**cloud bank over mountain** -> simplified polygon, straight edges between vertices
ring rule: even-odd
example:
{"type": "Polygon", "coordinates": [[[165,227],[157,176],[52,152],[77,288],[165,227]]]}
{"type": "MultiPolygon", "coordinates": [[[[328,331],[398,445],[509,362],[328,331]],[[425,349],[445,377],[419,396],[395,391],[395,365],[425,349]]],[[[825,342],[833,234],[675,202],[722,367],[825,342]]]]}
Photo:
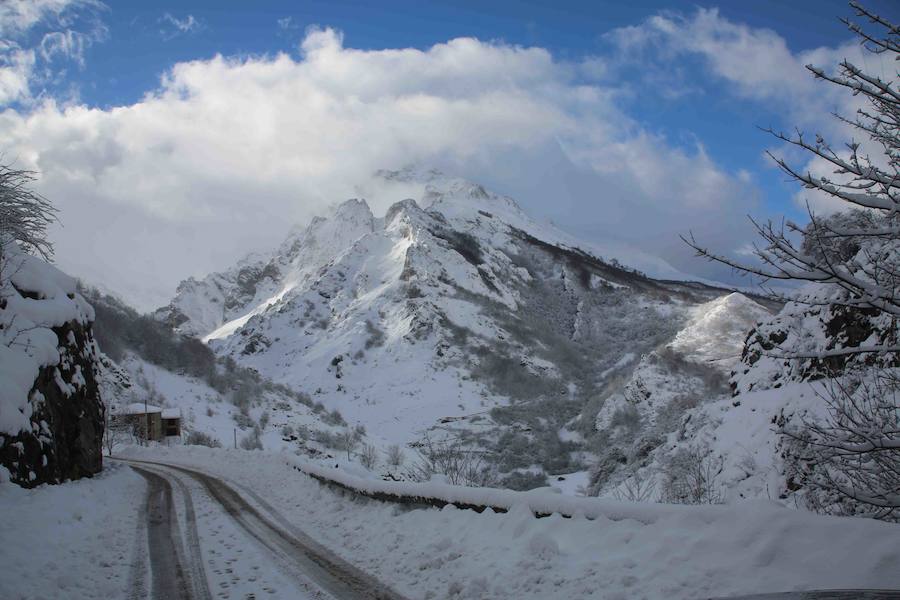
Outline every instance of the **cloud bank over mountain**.
{"type": "MultiPolygon", "coordinates": [[[[623,56],[564,61],[544,49],[461,37],[423,49],[360,50],[349,47],[338,30],[319,28],[307,30],[294,53],[236,57],[221,56],[176,63],[160,77],[159,85],[134,104],[101,108],[47,96],[0,112],[0,127],[6,159],[41,173],[40,190],[60,206],[64,227],[55,232],[59,263],[69,271],[116,291],[143,308],[152,308],[170,296],[178,280],[228,265],[249,249],[261,248],[329,205],[349,197],[366,196],[376,213],[400,198],[379,188],[371,176],[377,169],[419,164],[476,180],[515,197],[531,214],[549,219],[583,237],[618,238],[664,257],[677,267],[706,277],[723,275],[694,260],[676,235],[691,230],[723,251],[739,251],[752,236],[743,215],[754,212],[759,192],[743,171],[730,172],[709,155],[700,142],[676,143],[631,117],[627,108],[634,91],[614,77],[623,56]]],[[[619,32],[619,38],[657,40],[667,29],[658,24],[656,30],[619,32]]]]}

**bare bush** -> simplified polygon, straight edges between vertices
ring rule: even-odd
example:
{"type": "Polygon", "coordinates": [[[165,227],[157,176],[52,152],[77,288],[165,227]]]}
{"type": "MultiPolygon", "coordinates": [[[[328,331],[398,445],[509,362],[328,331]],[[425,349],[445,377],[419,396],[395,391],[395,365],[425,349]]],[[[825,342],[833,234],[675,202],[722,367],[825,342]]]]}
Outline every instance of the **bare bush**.
{"type": "Polygon", "coordinates": [[[482,487],[489,487],[497,484],[498,480],[496,469],[487,464],[484,451],[467,448],[459,438],[447,438],[440,440],[434,440],[427,434],[419,444],[420,459],[413,468],[413,475],[416,480],[426,481],[436,474],[444,475],[449,484],[482,487]]]}
{"type": "Polygon", "coordinates": [[[367,443],[362,445],[359,455],[361,465],[369,470],[373,470],[378,465],[378,450],[373,444],[367,443]]]}
{"type": "Polygon", "coordinates": [[[874,369],[830,381],[817,387],[816,392],[827,407],[827,415],[822,419],[802,418],[799,427],[786,425],[779,430],[788,440],[786,456],[791,484],[807,489],[804,499],[811,509],[828,514],[853,514],[893,521],[900,521],[900,393],[900,375],[897,371],[874,369]]]}
{"type": "Polygon", "coordinates": [[[359,444],[362,436],[360,434],[358,430],[352,430],[348,428],[336,437],[336,449],[341,450],[346,452],[348,461],[352,460],[352,453],[359,444]]]}
{"type": "Polygon", "coordinates": [[[652,502],[655,496],[657,484],[656,479],[653,475],[648,476],[636,469],[614,492],[615,499],[632,502],[652,502]]]}
{"type": "Polygon", "coordinates": [[[221,444],[218,439],[204,432],[195,430],[188,433],[185,439],[185,445],[196,445],[214,448],[220,448],[221,444]]]}
{"type": "Polygon", "coordinates": [[[393,467],[399,467],[403,465],[405,461],[405,455],[403,450],[400,445],[395,444],[388,447],[387,452],[387,464],[393,467]]]}
{"type": "Polygon", "coordinates": [[[263,446],[260,435],[261,435],[261,431],[258,425],[255,425],[248,435],[242,438],[240,442],[240,447],[245,450],[262,450],[263,446]]]}
{"type": "Polygon", "coordinates": [[[718,480],[724,466],[723,458],[713,455],[708,449],[694,446],[687,448],[681,448],[667,460],[664,469],[665,473],[660,496],[661,501],[676,504],[720,504],[724,502],[724,491],[718,480]]]}

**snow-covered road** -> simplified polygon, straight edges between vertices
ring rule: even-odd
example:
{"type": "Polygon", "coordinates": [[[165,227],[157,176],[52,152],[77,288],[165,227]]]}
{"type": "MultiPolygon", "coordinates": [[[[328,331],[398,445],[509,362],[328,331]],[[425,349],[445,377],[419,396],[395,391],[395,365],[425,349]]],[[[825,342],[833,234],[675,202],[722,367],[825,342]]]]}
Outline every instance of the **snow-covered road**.
{"type": "MultiPolygon", "coordinates": [[[[197,470],[143,461],[127,461],[148,482],[148,495],[146,505],[150,582],[149,589],[139,571],[132,575],[131,598],[211,599],[210,587],[221,597],[255,597],[308,599],[401,600],[401,596],[330,552],[291,524],[259,496],[239,489],[217,477],[197,470]]],[[[138,562],[132,566],[137,572],[145,567],[138,562]]]]}
{"type": "MultiPolygon", "coordinates": [[[[668,505],[632,505],[599,499],[579,499],[599,510],[566,518],[558,514],[536,519],[527,502],[575,501],[546,491],[521,494],[522,501],[504,511],[400,506],[338,491],[294,470],[295,454],[191,447],[127,448],[121,454],[136,462],[108,461],[103,472],[92,479],[30,489],[0,484],[0,598],[14,600],[208,597],[200,585],[206,580],[211,597],[224,599],[397,597],[372,579],[386,582],[406,598],[442,600],[542,600],[553,598],[620,600],[690,600],[745,597],[749,594],[827,589],[900,589],[900,529],[896,524],[814,515],[769,502],[745,501],[717,507],[675,507],[668,505]],[[169,563],[154,561],[151,544],[168,553],[169,563]],[[165,481],[149,484],[129,463],[165,481]],[[160,593],[153,577],[164,578],[169,591],[160,593]]],[[[344,463],[335,472],[359,473],[344,463]]],[[[803,598],[838,598],[831,592],[803,598]]]]}

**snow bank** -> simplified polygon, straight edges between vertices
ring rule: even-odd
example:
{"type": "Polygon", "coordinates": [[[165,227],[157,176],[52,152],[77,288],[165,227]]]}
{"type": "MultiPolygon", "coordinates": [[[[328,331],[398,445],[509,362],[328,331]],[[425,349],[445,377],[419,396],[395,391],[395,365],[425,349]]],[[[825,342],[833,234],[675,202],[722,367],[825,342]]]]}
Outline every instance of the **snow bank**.
{"type": "Polygon", "coordinates": [[[30,490],[11,485],[0,485],[0,599],[77,598],[127,598],[129,591],[128,580],[131,564],[146,542],[146,538],[136,538],[139,512],[142,507],[145,485],[142,479],[126,467],[111,463],[99,476],[58,485],[44,485],[30,490]]]}
{"type": "MultiPolygon", "coordinates": [[[[557,514],[564,517],[602,518],[614,521],[629,519],[648,524],[652,523],[662,517],[689,512],[698,516],[699,510],[694,507],[648,503],[644,504],[597,498],[582,498],[561,495],[550,488],[540,488],[525,492],[502,489],[459,486],[434,482],[399,482],[357,477],[339,469],[329,468],[287,455],[284,460],[288,466],[326,483],[330,483],[368,497],[395,502],[413,504],[424,504],[441,507],[451,504],[464,508],[474,508],[480,511],[488,508],[496,512],[506,512],[521,506],[537,516],[557,514]]],[[[712,518],[726,510],[723,506],[703,506],[703,513],[712,518]]]]}

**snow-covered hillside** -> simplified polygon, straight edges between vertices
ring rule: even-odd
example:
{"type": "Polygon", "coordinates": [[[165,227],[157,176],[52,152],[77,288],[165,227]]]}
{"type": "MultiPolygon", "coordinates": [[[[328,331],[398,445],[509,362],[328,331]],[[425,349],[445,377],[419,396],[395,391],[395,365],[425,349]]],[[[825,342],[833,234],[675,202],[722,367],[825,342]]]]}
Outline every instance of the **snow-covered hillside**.
{"type": "MultiPolygon", "coordinates": [[[[672,341],[643,356],[624,384],[606,399],[597,415],[595,425],[600,434],[596,450],[599,456],[592,475],[593,492],[619,494],[622,483],[636,478],[658,479],[668,469],[664,463],[671,452],[683,445],[701,444],[704,449],[708,445],[695,430],[700,416],[719,409],[720,404],[730,404],[731,391],[727,384],[732,369],[738,364],[747,334],[757,324],[772,316],[766,308],[738,293],[733,293],[691,309],[689,319],[672,341]]],[[[727,448],[729,453],[738,453],[734,448],[727,448]]],[[[662,482],[647,483],[654,487],[662,482]]]]}
{"type": "MultiPolygon", "coordinates": [[[[323,434],[337,436],[346,428],[340,418],[331,416],[325,409],[299,400],[297,396],[269,388],[251,400],[245,407],[235,404],[233,391],[219,391],[199,378],[171,371],[148,362],[133,354],[129,355],[119,363],[105,361],[101,382],[104,400],[114,414],[129,404],[146,402],[152,406],[174,409],[180,413],[185,440],[192,440],[191,434],[197,431],[224,446],[240,443],[254,436],[254,429],[258,428],[261,447],[267,449],[286,449],[312,451],[329,451],[327,444],[316,443],[316,439],[323,434]]],[[[135,442],[128,436],[121,436],[116,446],[135,442]]]]}
{"type": "MultiPolygon", "coordinates": [[[[895,343],[899,331],[890,317],[828,305],[828,299],[844,292],[835,286],[810,285],[799,292],[797,302],[788,303],[774,316],[736,294],[697,308],[696,318],[666,347],[696,365],[700,360],[716,368],[699,372],[681,363],[674,369],[655,353],[643,359],[620,395],[614,395],[599,412],[597,427],[609,431],[608,438],[627,448],[623,455],[602,456],[594,470],[594,491],[607,495],[672,500],[673,477],[683,474],[688,461],[704,470],[703,480],[714,496],[706,500],[769,497],[804,505],[806,491],[797,470],[805,468],[790,440],[779,432],[826,417],[830,408],[826,400],[836,385],[847,386],[849,381],[840,380],[844,373],[866,363],[869,369],[878,362],[873,355],[847,355],[843,350],[857,346],[895,343]],[[659,409],[666,401],[678,406],[678,410],[659,409]],[[731,377],[710,378],[717,373],[731,377]],[[705,400],[698,401],[698,389],[705,400]]],[[[878,364],[883,369],[896,368],[896,358],[887,353],[878,364]]],[[[870,382],[877,370],[863,376],[870,382]]],[[[853,512],[852,506],[834,510],[853,512]]]]}
{"type": "MultiPolygon", "coordinates": [[[[354,199],[336,206],[329,215],[293,232],[272,254],[248,259],[228,271],[184,282],[170,305],[157,312],[157,317],[207,341],[216,353],[300,391],[366,426],[370,435],[384,443],[410,443],[432,429],[451,430],[500,455],[531,440],[540,440],[529,461],[554,473],[573,470],[583,463],[578,440],[591,436],[583,424],[592,422],[604,399],[641,363],[641,357],[670,343],[687,348],[702,361],[719,351],[715,337],[734,336],[726,355],[738,356],[743,338],[763,309],[742,296],[732,296],[712,317],[707,302],[727,295],[729,291],[687,279],[659,260],[631,250],[629,262],[663,279],[655,279],[620,263],[621,251],[578,241],[554,227],[534,221],[511,199],[492,193],[477,184],[436,174],[405,171],[382,174],[388,181],[421,184],[421,197],[396,202],[380,217],[374,216],[365,201],[354,199]],[[705,338],[683,327],[698,320],[697,310],[713,321],[705,338]]],[[[511,456],[505,467],[519,469],[530,466],[511,456]]]]}
{"type": "MultiPolygon", "coordinates": [[[[364,438],[364,432],[353,423],[347,423],[340,414],[316,403],[307,395],[269,381],[249,369],[242,368],[230,361],[219,359],[201,342],[173,332],[165,325],[147,316],[139,314],[116,298],[82,286],[81,291],[92,303],[96,317],[94,328],[98,344],[109,354],[101,354],[98,369],[101,395],[110,415],[116,415],[130,405],[149,405],[181,415],[182,439],[190,444],[231,446],[237,444],[244,448],[287,449],[310,454],[334,455],[341,435],[355,432],[357,438],[364,438]]],[[[107,450],[136,442],[129,427],[110,423],[107,450]]],[[[177,445],[183,440],[169,440],[177,445]]]]}

